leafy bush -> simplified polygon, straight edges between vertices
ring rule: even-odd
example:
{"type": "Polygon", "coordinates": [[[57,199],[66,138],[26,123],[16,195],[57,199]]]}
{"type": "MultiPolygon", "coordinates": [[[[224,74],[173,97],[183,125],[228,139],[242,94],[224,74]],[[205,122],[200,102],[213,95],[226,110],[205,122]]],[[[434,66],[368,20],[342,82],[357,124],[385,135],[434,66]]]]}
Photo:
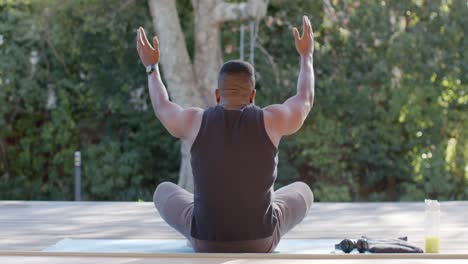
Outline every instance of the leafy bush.
{"type": "MultiPolygon", "coordinates": [[[[316,79],[316,95],[314,108],[299,133],[281,140],[277,188],[300,178],[310,184],[318,201],[419,200],[429,197],[446,200],[468,199],[468,132],[467,46],[466,41],[468,9],[464,1],[331,1],[331,6],[325,9],[321,1],[302,1],[292,5],[287,1],[271,0],[267,16],[260,21],[255,61],[257,73],[257,103],[261,106],[282,101],[294,94],[299,67],[291,30],[291,25],[300,26],[303,13],[311,17],[316,41],[314,60],[316,79]]],[[[140,25],[152,29],[147,3],[143,1],[52,1],[0,1],[0,136],[0,199],[73,199],[73,152],[81,149],[83,160],[83,198],[87,200],[150,200],[155,186],[162,181],[176,181],[180,159],[179,143],[169,135],[154,116],[148,97],[146,79],[134,48],[135,29],[140,25]]],[[[239,58],[238,37],[239,21],[224,24],[222,42],[225,59],[239,58]]],[[[177,2],[188,44],[193,46],[193,13],[188,0],[177,2]]]]}

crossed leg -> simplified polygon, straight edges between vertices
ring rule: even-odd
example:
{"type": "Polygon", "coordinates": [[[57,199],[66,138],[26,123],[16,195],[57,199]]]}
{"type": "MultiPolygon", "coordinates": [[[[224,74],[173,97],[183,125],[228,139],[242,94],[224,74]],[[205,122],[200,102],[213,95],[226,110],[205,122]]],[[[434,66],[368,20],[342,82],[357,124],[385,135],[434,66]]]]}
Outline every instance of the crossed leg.
{"type": "Polygon", "coordinates": [[[313,202],[313,194],[309,186],[303,182],[295,182],[285,186],[275,191],[274,196],[273,207],[276,211],[278,219],[278,227],[275,236],[276,244],[279,243],[280,238],[298,224],[306,217],[313,202]]]}
{"type": "Polygon", "coordinates": [[[183,235],[190,241],[192,241],[190,229],[191,229],[191,224],[193,208],[194,204],[193,199],[193,194],[173,183],[169,182],[163,182],[158,185],[154,193],[153,200],[155,206],[163,220],[183,235]]]}
{"type": "MultiPolygon", "coordinates": [[[[276,212],[278,219],[278,225],[272,237],[273,241],[272,246],[268,251],[272,252],[283,236],[306,217],[313,202],[313,194],[308,185],[302,182],[296,182],[278,189],[274,194],[273,207],[276,212]]],[[[167,223],[188,239],[192,243],[191,231],[190,233],[194,203],[193,198],[193,194],[185,190],[177,185],[170,182],[164,182],[158,185],[154,193],[153,200],[156,208],[163,219],[167,223]]]]}

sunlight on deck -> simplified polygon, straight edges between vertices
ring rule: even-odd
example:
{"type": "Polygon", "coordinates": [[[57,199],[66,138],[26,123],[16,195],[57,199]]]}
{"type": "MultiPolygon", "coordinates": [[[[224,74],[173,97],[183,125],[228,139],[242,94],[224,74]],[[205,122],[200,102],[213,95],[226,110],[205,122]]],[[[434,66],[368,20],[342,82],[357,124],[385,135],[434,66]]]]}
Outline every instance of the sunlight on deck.
{"type": "MultiPolygon", "coordinates": [[[[0,242],[0,251],[40,251],[64,238],[149,239],[159,239],[182,238],[162,220],[151,202],[142,203],[130,202],[42,202],[0,201],[0,227],[2,238],[0,242]]],[[[329,238],[339,240],[343,238],[355,238],[362,235],[377,237],[387,237],[408,236],[410,242],[423,248],[424,232],[424,202],[418,203],[316,203],[302,223],[284,237],[289,238],[329,238]]],[[[441,206],[441,253],[468,253],[468,202],[443,202],[441,206]]],[[[251,260],[226,260],[206,259],[202,262],[189,261],[192,263],[224,263],[229,264],[252,263],[251,260]]],[[[49,257],[28,257],[24,263],[53,263],[49,257]],[[42,258],[44,262],[36,262],[42,258]]],[[[133,262],[130,258],[113,260],[108,263],[171,263],[160,260],[149,262],[133,262]]],[[[254,263],[281,263],[275,260],[258,260],[254,263]]],[[[292,262],[288,260],[288,263],[311,263],[310,260],[299,260],[292,262]]],[[[0,263],[8,263],[8,256],[0,256],[0,263]]],[[[70,263],[83,263],[78,259],[69,257],[70,263]]],[[[420,262],[413,260],[403,263],[432,263],[427,260],[420,262]]],[[[352,260],[346,260],[339,263],[358,263],[352,260]]],[[[314,263],[336,263],[313,260],[314,263]]],[[[175,259],[171,259],[172,263],[181,263],[175,259]]],[[[56,257],[57,264],[62,262],[58,260],[63,257],[56,257]]],[[[463,263],[454,261],[442,263],[463,263]]],[[[372,263],[360,260],[359,263],[372,263]]],[[[401,261],[384,263],[402,263],[401,261]]]]}

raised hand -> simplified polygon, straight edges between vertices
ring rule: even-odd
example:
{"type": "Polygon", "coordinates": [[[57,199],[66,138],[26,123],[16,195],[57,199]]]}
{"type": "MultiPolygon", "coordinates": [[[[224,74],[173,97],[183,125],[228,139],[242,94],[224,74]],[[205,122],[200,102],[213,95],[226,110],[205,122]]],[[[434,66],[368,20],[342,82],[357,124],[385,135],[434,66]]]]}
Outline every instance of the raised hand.
{"type": "Polygon", "coordinates": [[[313,54],[314,44],[314,38],[310,21],[307,16],[303,16],[303,33],[301,37],[299,36],[299,32],[297,28],[295,27],[294,26],[293,30],[295,41],[296,48],[298,52],[301,56],[310,56],[313,54]]]}
{"type": "Polygon", "coordinates": [[[147,38],[144,30],[141,26],[137,31],[137,36],[136,40],[137,44],[137,50],[141,61],[145,67],[151,64],[155,64],[159,63],[160,56],[159,49],[159,44],[158,39],[155,35],[153,38],[153,46],[155,47],[152,47],[147,38]]]}

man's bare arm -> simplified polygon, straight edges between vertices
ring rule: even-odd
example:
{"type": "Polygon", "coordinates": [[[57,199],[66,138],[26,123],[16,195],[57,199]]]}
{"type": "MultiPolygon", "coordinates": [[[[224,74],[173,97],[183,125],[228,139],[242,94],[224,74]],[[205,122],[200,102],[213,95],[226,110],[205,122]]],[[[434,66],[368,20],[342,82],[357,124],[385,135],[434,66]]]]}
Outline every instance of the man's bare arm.
{"type": "Polygon", "coordinates": [[[148,76],[148,82],[150,97],[154,111],[157,117],[172,136],[182,139],[186,139],[190,138],[193,125],[202,112],[203,110],[195,107],[183,108],[177,104],[169,100],[167,91],[161,79],[158,67],[156,67],[156,70],[148,76]]]}
{"type": "Polygon", "coordinates": [[[301,38],[297,29],[293,29],[295,38],[296,48],[301,57],[301,67],[298,79],[297,89],[297,93],[282,104],[271,105],[265,108],[265,124],[271,139],[278,142],[281,136],[293,134],[299,130],[311,109],[313,104],[314,96],[314,83],[313,60],[313,34],[309,19],[304,16],[303,19],[303,34],[301,38]]]}
{"type": "Polygon", "coordinates": [[[311,109],[313,104],[314,96],[314,83],[313,62],[311,57],[301,57],[301,70],[298,78],[297,91],[296,95],[289,98],[282,104],[277,104],[269,106],[264,109],[276,116],[277,124],[276,129],[280,135],[288,135],[293,134],[299,130],[311,109]]]}
{"type": "Polygon", "coordinates": [[[158,41],[156,37],[153,38],[153,48],[149,43],[143,28],[139,28],[137,35],[137,49],[141,60],[144,66],[155,64],[155,69],[148,77],[148,84],[150,96],[153,108],[156,115],[163,125],[172,136],[190,141],[193,141],[199,128],[201,121],[202,109],[193,107],[187,108],[183,108],[177,104],[170,101],[166,88],[161,78],[158,65],[159,61],[159,48],[158,41]],[[198,129],[193,128],[198,124],[198,129]]]}

